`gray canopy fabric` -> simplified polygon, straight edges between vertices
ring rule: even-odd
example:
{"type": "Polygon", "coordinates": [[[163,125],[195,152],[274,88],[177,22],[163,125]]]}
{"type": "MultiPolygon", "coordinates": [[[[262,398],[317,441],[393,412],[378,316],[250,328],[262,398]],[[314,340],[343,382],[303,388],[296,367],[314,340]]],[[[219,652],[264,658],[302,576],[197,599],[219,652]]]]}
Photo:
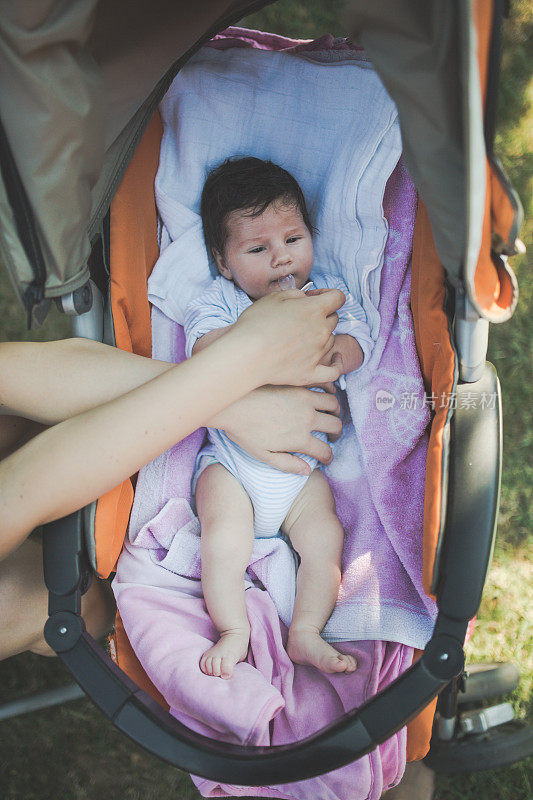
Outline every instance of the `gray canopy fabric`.
{"type": "MultiPolygon", "coordinates": [[[[183,0],[111,0],[102,3],[95,0],[33,0],[23,3],[13,0],[0,0],[0,118],[26,194],[46,268],[45,293],[48,298],[61,295],[83,285],[88,278],[87,258],[114,192],[143,131],[177,67],[176,62],[196,44],[240,18],[251,3],[226,0],[203,0],[194,4],[183,0]]],[[[21,301],[27,286],[34,280],[34,268],[15,217],[16,209],[4,174],[0,186],[0,253],[10,273],[21,301]]]]}
{"type": "Polygon", "coordinates": [[[475,269],[481,238],[485,191],[485,156],[481,99],[477,74],[471,59],[475,46],[471,39],[470,2],[409,3],[386,0],[375,3],[353,0],[350,9],[353,33],[365,47],[398,108],[404,148],[404,158],[419,192],[427,207],[439,256],[453,283],[459,284],[460,266],[465,264],[468,226],[476,233],[475,241],[470,241],[469,268],[475,269]],[[467,201],[469,169],[478,190],[470,194],[471,204],[467,201]],[[463,124],[464,111],[471,109],[470,127],[463,124]],[[474,85],[467,104],[462,94],[469,89],[473,81],[474,85]]]}
{"type": "MultiPolygon", "coordinates": [[[[137,144],[156,107],[178,69],[198,46],[246,14],[269,3],[246,0],[105,0],[28,0],[0,0],[0,117],[5,135],[0,186],[0,251],[22,303],[31,285],[47,297],[56,297],[83,285],[88,278],[87,260],[114,193],[137,144]]],[[[475,33],[471,25],[471,0],[372,0],[350,0],[346,27],[366,48],[399,110],[406,161],[428,210],[439,256],[452,282],[468,288],[473,282],[483,218],[485,163],[482,110],[475,60],[475,33]]]]}

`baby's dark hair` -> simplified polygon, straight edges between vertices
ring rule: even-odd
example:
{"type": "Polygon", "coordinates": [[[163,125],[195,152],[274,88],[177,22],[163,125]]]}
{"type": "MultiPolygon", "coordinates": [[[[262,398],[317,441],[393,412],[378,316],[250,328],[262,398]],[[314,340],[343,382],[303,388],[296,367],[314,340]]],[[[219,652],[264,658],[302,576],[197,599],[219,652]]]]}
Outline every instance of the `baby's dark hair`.
{"type": "Polygon", "coordinates": [[[226,220],[229,214],[234,211],[247,210],[250,217],[260,216],[274,201],[280,201],[289,205],[294,204],[301,212],[304,222],[312,235],[315,231],[310,221],[303,193],[298,183],[293,176],[279,165],[253,157],[233,158],[227,159],[209,172],[203,188],[200,209],[206,246],[209,254],[215,257],[215,250],[223,255],[227,238],[226,220]]]}

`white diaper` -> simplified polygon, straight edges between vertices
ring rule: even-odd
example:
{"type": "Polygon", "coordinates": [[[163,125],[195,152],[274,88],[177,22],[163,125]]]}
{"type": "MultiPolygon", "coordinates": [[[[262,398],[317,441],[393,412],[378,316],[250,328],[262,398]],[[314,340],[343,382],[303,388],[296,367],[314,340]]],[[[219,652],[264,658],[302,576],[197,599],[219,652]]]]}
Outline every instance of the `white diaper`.
{"type": "MultiPolygon", "coordinates": [[[[243,487],[251,500],[254,512],[254,538],[267,538],[276,537],[296,497],[309,477],[280,471],[254,458],[236,444],[221,430],[209,429],[210,441],[198,454],[192,486],[193,493],[195,492],[197,480],[205,468],[211,464],[220,463],[236,478],[243,487]]],[[[307,455],[296,454],[310,465],[312,470],[318,465],[317,460],[307,455]]],[[[326,442],[326,435],[314,432],[315,436],[326,442]]]]}

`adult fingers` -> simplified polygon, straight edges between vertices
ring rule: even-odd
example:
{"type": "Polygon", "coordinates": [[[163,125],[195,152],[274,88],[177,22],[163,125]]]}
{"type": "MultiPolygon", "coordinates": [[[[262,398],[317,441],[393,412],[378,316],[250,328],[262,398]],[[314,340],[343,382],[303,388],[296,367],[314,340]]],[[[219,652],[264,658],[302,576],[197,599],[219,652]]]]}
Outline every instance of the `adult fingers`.
{"type": "Polygon", "coordinates": [[[339,319],[337,313],[330,313],[326,318],[326,322],[331,332],[337,327],[339,319]]]}
{"type": "MultiPolygon", "coordinates": [[[[325,363],[331,366],[331,354],[333,350],[335,343],[335,338],[332,332],[330,334],[322,352],[320,361],[323,365],[325,363]]],[[[326,319],[326,324],[328,321],[326,319]]]]}
{"type": "Polygon", "coordinates": [[[313,393],[315,400],[314,404],[317,411],[325,412],[339,416],[340,414],[340,404],[335,394],[323,393],[313,393]]]}
{"type": "Polygon", "coordinates": [[[316,387],[321,389],[325,392],[329,394],[331,394],[335,392],[335,386],[333,382],[326,382],[328,383],[318,384],[317,383],[316,387]]]}
{"type": "Polygon", "coordinates": [[[294,455],[287,453],[275,452],[271,452],[266,456],[264,457],[264,461],[271,466],[284,472],[305,475],[309,475],[312,470],[308,463],[302,459],[294,455]]]}
{"type": "Polygon", "coordinates": [[[331,414],[317,412],[316,417],[314,430],[319,431],[338,438],[342,431],[342,422],[338,417],[331,414]]]}
{"type": "Polygon", "coordinates": [[[322,463],[327,464],[331,463],[333,456],[331,449],[327,443],[310,434],[308,438],[306,439],[302,448],[302,452],[316,459],[322,463]]]}
{"type": "Polygon", "coordinates": [[[337,381],[342,373],[342,370],[339,365],[325,366],[320,364],[315,367],[309,386],[323,385],[328,383],[337,381]]]}
{"type": "Polygon", "coordinates": [[[310,292],[305,294],[328,315],[332,314],[342,307],[346,300],[344,293],[337,289],[330,289],[322,291],[318,290],[318,294],[310,292]]]}

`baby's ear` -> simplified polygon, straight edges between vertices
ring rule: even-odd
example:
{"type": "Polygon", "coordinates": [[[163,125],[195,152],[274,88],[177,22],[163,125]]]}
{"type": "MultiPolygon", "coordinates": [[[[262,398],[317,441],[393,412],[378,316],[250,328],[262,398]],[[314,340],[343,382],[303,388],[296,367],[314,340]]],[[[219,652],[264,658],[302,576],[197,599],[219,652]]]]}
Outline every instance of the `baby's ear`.
{"type": "Polygon", "coordinates": [[[213,255],[218,268],[220,274],[228,280],[232,280],[232,276],[230,271],[227,266],[223,256],[218,250],[213,250],[213,255]]]}

